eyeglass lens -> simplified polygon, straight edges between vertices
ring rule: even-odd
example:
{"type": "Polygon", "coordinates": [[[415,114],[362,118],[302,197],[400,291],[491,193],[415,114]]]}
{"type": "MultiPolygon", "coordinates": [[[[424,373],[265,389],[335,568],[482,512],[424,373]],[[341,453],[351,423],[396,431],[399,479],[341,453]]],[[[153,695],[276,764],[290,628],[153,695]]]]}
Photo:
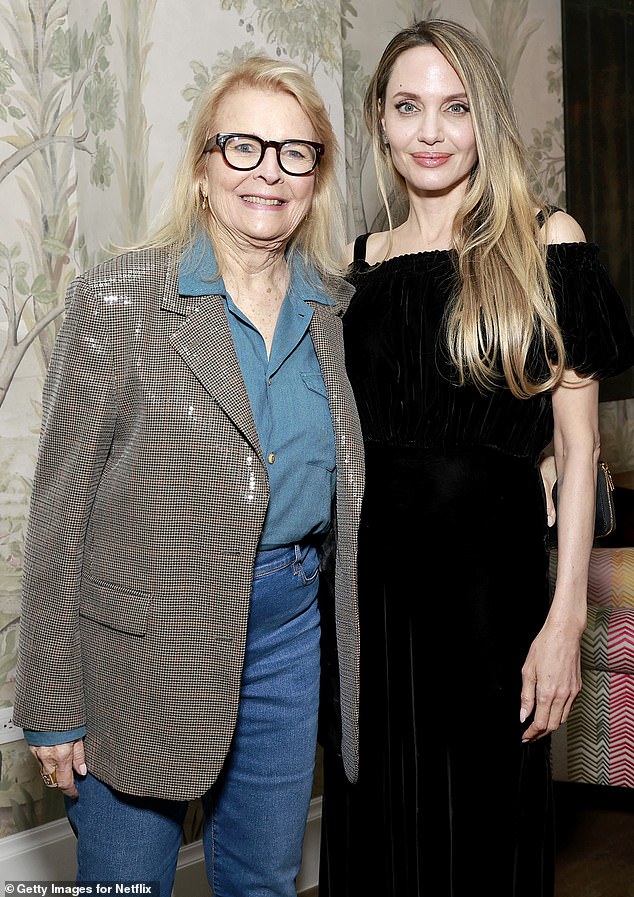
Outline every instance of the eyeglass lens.
{"type": "MultiPolygon", "coordinates": [[[[249,170],[257,167],[260,163],[264,154],[264,144],[254,136],[230,136],[224,143],[223,149],[226,160],[232,166],[241,170],[249,170]]],[[[279,165],[286,172],[292,174],[306,174],[314,168],[317,160],[317,153],[314,147],[300,141],[289,141],[276,148],[279,165]]]]}

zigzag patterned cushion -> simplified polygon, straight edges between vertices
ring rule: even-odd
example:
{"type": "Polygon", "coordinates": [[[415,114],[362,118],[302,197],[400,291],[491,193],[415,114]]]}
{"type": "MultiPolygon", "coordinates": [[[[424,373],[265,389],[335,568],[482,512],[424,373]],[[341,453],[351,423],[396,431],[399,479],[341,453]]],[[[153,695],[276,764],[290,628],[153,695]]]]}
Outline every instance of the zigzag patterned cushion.
{"type": "MultiPolygon", "coordinates": [[[[583,688],[575,703],[567,724],[568,779],[574,781],[634,787],[634,548],[595,548],[592,552],[589,575],[588,602],[588,625],[582,640],[583,688]]],[[[551,573],[555,570],[556,559],[551,559],[551,573]]]]}
{"type": "Polygon", "coordinates": [[[588,599],[591,604],[600,605],[610,605],[616,607],[630,607],[634,612],[634,547],[615,548],[594,548],[592,552],[589,571],[588,592],[588,599]]]}
{"type": "Polygon", "coordinates": [[[588,624],[581,643],[582,663],[584,670],[590,668],[616,673],[634,674],[634,608],[618,608],[588,606],[588,624]]]}
{"type": "Polygon", "coordinates": [[[585,670],[582,691],[575,703],[566,725],[567,745],[567,780],[594,784],[634,787],[634,723],[632,709],[634,702],[634,676],[594,670],[585,670]]]}

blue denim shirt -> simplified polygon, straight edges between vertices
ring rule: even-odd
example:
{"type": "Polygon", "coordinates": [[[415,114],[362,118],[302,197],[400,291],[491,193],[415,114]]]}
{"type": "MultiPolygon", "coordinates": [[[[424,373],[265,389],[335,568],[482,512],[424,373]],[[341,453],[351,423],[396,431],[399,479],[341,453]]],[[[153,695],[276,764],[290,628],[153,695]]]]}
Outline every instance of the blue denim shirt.
{"type": "MultiPolygon", "coordinates": [[[[306,300],[330,304],[330,299],[314,270],[307,270],[298,253],[293,256],[289,288],[280,311],[269,358],[262,336],[227,294],[211,245],[204,237],[182,256],[179,274],[179,292],[189,296],[222,295],[237,354],[269,476],[270,499],[259,547],[267,549],[299,541],[309,535],[323,533],[329,528],[336,485],[335,441],[327,395],[320,367],[308,329],[313,312],[306,300]]],[[[25,740],[32,745],[51,745],[75,740],[87,734],[84,727],[66,732],[36,732],[25,730],[25,740]]]]}
{"type": "Polygon", "coordinates": [[[313,312],[306,300],[323,303],[331,302],[316,273],[307,269],[298,253],[293,256],[289,287],[279,314],[269,358],[262,336],[229,296],[218,270],[216,259],[209,243],[199,239],[191,251],[183,255],[179,275],[180,295],[197,296],[214,294],[223,296],[224,303],[270,482],[270,499],[259,547],[269,549],[299,541],[309,535],[324,533],[329,528],[336,485],[335,464],[335,441],[327,395],[320,367],[308,329],[313,312]]]}

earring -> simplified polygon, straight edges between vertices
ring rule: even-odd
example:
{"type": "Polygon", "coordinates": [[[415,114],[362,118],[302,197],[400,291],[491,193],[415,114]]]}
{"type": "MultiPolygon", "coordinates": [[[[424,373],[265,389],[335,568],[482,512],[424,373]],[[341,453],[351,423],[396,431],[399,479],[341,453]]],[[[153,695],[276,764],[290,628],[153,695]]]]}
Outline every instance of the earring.
{"type": "Polygon", "coordinates": [[[206,207],[206,203],[207,197],[202,191],[200,191],[201,201],[201,207],[202,211],[205,211],[206,207]]]}
{"type": "Polygon", "coordinates": [[[381,137],[382,142],[384,146],[389,146],[389,140],[385,132],[382,132],[381,137]]]}

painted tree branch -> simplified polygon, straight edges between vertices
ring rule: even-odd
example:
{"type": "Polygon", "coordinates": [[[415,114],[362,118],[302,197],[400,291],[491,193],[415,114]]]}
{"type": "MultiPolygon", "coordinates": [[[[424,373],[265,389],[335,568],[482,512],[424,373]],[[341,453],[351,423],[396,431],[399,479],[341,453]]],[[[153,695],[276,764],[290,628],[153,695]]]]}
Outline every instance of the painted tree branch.
{"type": "Polygon", "coordinates": [[[50,310],[46,315],[39,319],[36,323],[20,341],[17,337],[17,332],[14,330],[7,335],[7,342],[0,358],[0,407],[3,402],[18,367],[28,348],[44,329],[64,311],[65,303],[62,301],[50,310]]]}
{"type": "Polygon", "coordinates": [[[23,162],[36,152],[40,151],[53,144],[72,144],[78,150],[90,153],[89,148],[83,145],[88,135],[88,130],[76,138],[71,135],[61,135],[49,134],[35,140],[26,146],[16,151],[0,164],[0,183],[23,162]]]}

